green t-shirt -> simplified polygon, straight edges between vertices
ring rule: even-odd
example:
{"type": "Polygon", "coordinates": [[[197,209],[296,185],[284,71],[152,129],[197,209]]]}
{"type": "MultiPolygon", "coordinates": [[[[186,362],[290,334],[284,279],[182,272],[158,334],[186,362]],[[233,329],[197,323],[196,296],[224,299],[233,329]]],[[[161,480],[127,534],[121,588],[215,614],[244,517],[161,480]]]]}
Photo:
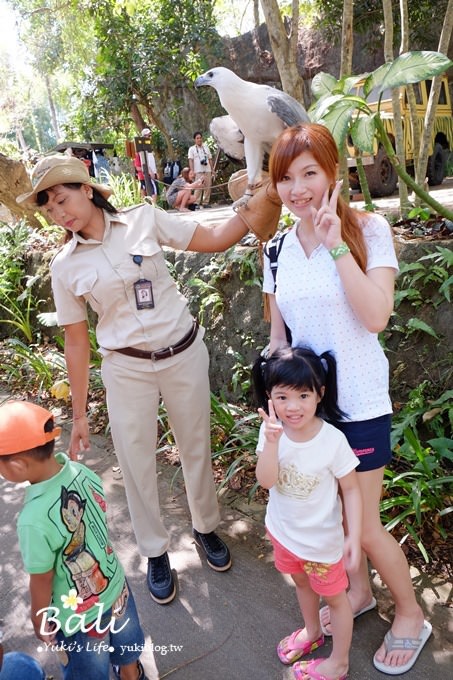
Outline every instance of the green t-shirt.
{"type": "Polygon", "coordinates": [[[31,574],[39,574],[54,570],[50,616],[58,620],[65,635],[73,635],[82,624],[77,625],[79,617],[86,625],[100,617],[100,603],[105,613],[120,595],[124,582],[124,571],[109,542],[106,518],[106,503],[101,480],[98,475],[82,464],[71,461],[64,453],[58,453],[55,458],[62,466],[60,471],[50,479],[26,487],[24,507],[19,515],[17,526],[21,553],[26,571],[31,574]],[[84,616],[73,616],[66,629],[65,625],[73,614],[84,616]]]}

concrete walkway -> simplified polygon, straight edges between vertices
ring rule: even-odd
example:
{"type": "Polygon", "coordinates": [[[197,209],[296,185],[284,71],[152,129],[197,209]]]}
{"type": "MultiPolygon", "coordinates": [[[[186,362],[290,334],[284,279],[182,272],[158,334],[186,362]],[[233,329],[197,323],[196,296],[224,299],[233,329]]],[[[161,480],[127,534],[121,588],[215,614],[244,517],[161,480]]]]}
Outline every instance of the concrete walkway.
{"type": "MultiPolygon", "coordinates": [[[[181,213],[175,210],[168,211],[182,219],[192,219],[194,215],[201,222],[208,224],[218,222],[231,216],[233,212],[231,205],[221,205],[213,204],[212,208],[204,209],[190,213],[181,213]]],[[[389,218],[392,223],[398,218],[400,202],[398,192],[391,196],[373,199],[373,203],[377,206],[377,211],[389,218]]],[[[430,188],[429,193],[434,199],[451,210],[453,210],[453,177],[447,177],[441,185],[430,188]]],[[[357,195],[351,201],[351,206],[361,209],[364,207],[364,200],[356,200],[357,195]]]]}
{"type": "MultiPolygon", "coordinates": [[[[277,641],[302,625],[294,589],[289,580],[279,575],[273,566],[269,544],[264,537],[262,505],[246,503],[231,492],[222,497],[222,523],[218,530],[228,541],[233,556],[233,567],[228,573],[216,573],[208,567],[191,538],[191,524],[180,475],[171,486],[176,467],[160,467],[160,493],[163,515],[171,537],[170,556],[172,567],[178,573],[178,597],[168,606],[157,605],[150,597],[146,587],[146,561],[137,552],[128,512],[121,475],[114,471],[116,461],[109,438],[94,436],[85,460],[103,479],[107,496],[111,539],[122,561],[135,596],[146,640],[142,658],[149,680],[172,678],[184,680],[291,680],[292,671],[280,663],[275,652],[277,641]]],[[[1,626],[5,634],[5,651],[19,649],[34,655],[57,680],[62,677],[56,656],[51,651],[39,652],[40,643],[34,638],[30,622],[27,577],[23,572],[15,529],[16,518],[22,503],[23,489],[0,479],[1,542],[0,548],[1,600],[1,626]]],[[[453,659],[453,623],[451,615],[451,584],[436,577],[429,578],[412,569],[413,582],[427,617],[433,624],[433,635],[412,670],[404,676],[409,680],[444,680],[451,675],[453,659]]],[[[372,578],[378,609],[364,615],[355,621],[349,680],[382,680],[385,676],[374,669],[371,659],[389,626],[392,608],[387,591],[375,573],[372,578]]],[[[63,433],[59,449],[66,450],[70,424],[63,420],[63,433]]],[[[320,656],[329,651],[331,643],[329,639],[326,645],[313,655],[320,656]]]]}

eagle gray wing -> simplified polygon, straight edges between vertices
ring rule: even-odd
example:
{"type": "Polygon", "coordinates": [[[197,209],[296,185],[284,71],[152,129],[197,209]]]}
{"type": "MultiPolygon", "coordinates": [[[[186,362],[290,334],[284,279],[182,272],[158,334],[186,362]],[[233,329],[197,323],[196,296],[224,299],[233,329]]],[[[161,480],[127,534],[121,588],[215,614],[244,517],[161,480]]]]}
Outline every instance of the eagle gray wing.
{"type": "Polygon", "coordinates": [[[281,121],[288,127],[295,125],[302,122],[309,122],[310,120],[306,111],[302,105],[292,97],[283,92],[276,93],[273,91],[267,98],[267,103],[270,111],[276,114],[281,121]]]}

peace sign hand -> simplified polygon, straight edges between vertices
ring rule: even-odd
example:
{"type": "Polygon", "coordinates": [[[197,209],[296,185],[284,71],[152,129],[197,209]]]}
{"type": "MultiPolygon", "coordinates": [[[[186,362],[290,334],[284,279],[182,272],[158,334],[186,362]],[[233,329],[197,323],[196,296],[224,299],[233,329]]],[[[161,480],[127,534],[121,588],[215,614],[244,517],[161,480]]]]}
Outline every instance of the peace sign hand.
{"type": "Polygon", "coordinates": [[[336,182],[334,189],[329,199],[329,189],[325,190],[319,210],[311,207],[313,221],[314,231],[320,242],[329,250],[339,245],[342,241],[341,232],[341,221],[337,213],[337,206],[338,198],[342,185],[342,180],[336,182]]]}
{"type": "Polygon", "coordinates": [[[276,417],[274,407],[271,399],[269,399],[268,404],[269,416],[261,407],[257,410],[264,423],[264,435],[268,443],[277,443],[279,440],[283,432],[283,427],[276,417]]]}

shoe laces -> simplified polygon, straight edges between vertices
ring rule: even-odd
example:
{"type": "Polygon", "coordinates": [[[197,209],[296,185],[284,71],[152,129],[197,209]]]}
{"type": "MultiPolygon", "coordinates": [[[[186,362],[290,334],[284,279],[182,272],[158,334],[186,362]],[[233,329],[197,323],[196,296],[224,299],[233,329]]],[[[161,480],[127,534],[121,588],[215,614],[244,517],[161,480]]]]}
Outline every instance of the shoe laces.
{"type": "Polygon", "coordinates": [[[210,551],[214,552],[222,552],[224,549],[224,544],[220,539],[215,532],[211,532],[206,534],[200,534],[201,538],[206,542],[209,547],[210,551]]]}
{"type": "Polygon", "coordinates": [[[169,578],[170,572],[167,559],[165,554],[156,558],[151,558],[151,569],[153,578],[156,582],[165,581],[169,578]]]}

